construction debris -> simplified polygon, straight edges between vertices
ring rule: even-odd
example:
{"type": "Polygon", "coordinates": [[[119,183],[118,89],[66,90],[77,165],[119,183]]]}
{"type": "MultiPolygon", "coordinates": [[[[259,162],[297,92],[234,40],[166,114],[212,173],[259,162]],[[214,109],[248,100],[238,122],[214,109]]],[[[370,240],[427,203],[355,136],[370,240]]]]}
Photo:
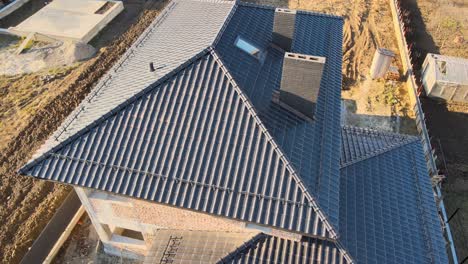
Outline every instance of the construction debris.
{"type": "Polygon", "coordinates": [[[16,51],[15,54],[19,55],[20,54],[26,49],[32,46],[34,40],[34,36],[35,34],[36,33],[32,32],[24,39],[16,51]]]}
{"type": "Polygon", "coordinates": [[[397,66],[391,65],[388,70],[386,74],[385,79],[389,80],[393,80],[398,81],[400,78],[400,74],[397,66]]]}
{"type": "Polygon", "coordinates": [[[68,42],[70,43],[64,43],[61,48],[61,52],[63,52],[64,62],[66,64],[71,64],[80,61],[86,60],[92,57],[93,57],[96,52],[95,48],[88,44],[82,43],[72,43],[68,42]]]}

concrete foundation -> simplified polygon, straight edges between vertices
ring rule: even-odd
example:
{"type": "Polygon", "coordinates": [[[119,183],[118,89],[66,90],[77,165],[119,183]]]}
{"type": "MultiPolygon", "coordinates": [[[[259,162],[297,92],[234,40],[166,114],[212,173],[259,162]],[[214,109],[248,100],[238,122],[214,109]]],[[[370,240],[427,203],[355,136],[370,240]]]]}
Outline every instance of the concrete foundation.
{"type": "Polygon", "coordinates": [[[121,1],[106,1],[84,0],[71,1],[65,0],[55,0],[21,23],[18,26],[9,28],[9,31],[17,35],[26,36],[32,33],[36,33],[36,39],[44,41],[50,41],[50,39],[66,41],[87,43],[114,18],[124,9],[123,5],[121,1]],[[44,36],[44,39],[40,39],[40,36],[44,36]]]}

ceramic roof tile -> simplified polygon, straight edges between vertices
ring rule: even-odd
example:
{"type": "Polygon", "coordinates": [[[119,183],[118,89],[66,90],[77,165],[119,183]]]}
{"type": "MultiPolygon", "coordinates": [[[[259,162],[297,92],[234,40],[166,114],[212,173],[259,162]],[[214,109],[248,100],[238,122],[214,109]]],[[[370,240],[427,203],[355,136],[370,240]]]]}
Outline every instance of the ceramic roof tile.
{"type": "Polygon", "coordinates": [[[341,167],[346,166],[374,156],[412,142],[419,141],[417,137],[393,133],[373,130],[374,129],[358,128],[359,127],[344,126],[341,131],[342,148],[341,149],[341,167]]]}
{"type": "Polygon", "coordinates": [[[219,263],[255,263],[259,264],[276,263],[290,263],[303,264],[314,263],[341,264],[352,263],[340,251],[334,242],[315,238],[304,238],[303,241],[296,241],[269,235],[261,234],[250,241],[246,242],[235,251],[223,258],[219,263]]]}
{"type": "MultiPolygon", "coordinates": [[[[327,57],[322,78],[314,122],[307,121],[271,102],[272,95],[279,87],[284,52],[270,47],[274,8],[223,1],[175,0],[139,39],[81,105],[38,153],[35,159],[22,168],[21,173],[39,178],[93,188],[241,220],[298,232],[331,240],[318,241],[311,243],[327,250],[319,256],[339,257],[328,253],[336,247],[342,255],[346,247],[362,261],[386,263],[384,256],[391,260],[398,260],[401,252],[443,263],[444,251],[439,239],[441,235],[423,155],[416,139],[407,137],[340,127],[341,49],[343,20],[333,16],[298,11],[292,51],[327,57]],[[264,60],[259,61],[236,47],[234,41],[240,36],[268,53],[264,60]],[[408,227],[422,231],[410,237],[411,244],[403,250],[396,242],[408,227]],[[149,73],[148,64],[150,60],[155,63],[156,73],[149,73]],[[344,237],[338,238],[338,226],[344,237]],[[405,212],[419,220],[409,219],[405,212]]],[[[271,258],[292,254],[300,245],[271,238],[281,244],[284,251],[274,250],[271,258]]]]}
{"type": "Polygon", "coordinates": [[[333,231],[319,210],[315,201],[259,119],[248,99],[232,80],[214,51],[207,52],[161,83],[146,89],[119,109],[104,117],[94,126],[89,127],[46,154],[25,172],[34,177],[83,186],[201,211],[237,219],[325,237],[336,237],[333,231]]]}
{"type": "Polygon", "coordinates": [[[413,142],[347,166],[341,169],[340,204],[340,240],[358,263],[448,263],[442,231],[428,175],[421,144],[418,140],[413,142]]]}
{"type": "Polygon", "coordinates": [[[341,51],[343,19],[337,17],[307,12],[299,12],[296,19],[293,47],[293,52],[327,57],[327,62],[324,69],[317,107],[317,117],[315,121],[311,122],[298,118],[271,101],[272,95],[278,89],[280,84],[284,52],[271,47],[271,35],[275,9],[251,4],[240,4],[216,46],[218,52],[236,81],[253,103],[261,118],[280,146],[288,157],[308,188],[318,200],[320,208],[324,211],[331,223],[337,226],[338,218],[339,176],[339,156],[331,153],[339,153],[340,143],[340,134],[335,132],[340,130],[340,114],[339,110],[341,85],[341,51]],[[267,53],[263,62],[237,48],[233,48],[233,44],[237,37],[241,37],[267,53]]]}

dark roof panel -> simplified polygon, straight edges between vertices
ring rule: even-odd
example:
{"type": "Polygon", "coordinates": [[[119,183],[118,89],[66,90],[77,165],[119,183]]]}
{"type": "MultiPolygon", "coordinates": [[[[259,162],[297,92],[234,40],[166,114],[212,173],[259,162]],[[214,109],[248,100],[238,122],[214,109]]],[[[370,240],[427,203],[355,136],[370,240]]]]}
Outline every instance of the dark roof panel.
{"type": "Polygon", "coordinates": [[[358,263],[448,263],[442,232],[428,175],[421,144],[417,140],[413,142],[347,166],[341,169],[340,204],[340,239],[358,263]]]}
{"type": "Polygon", "coordinates": [[[172,0],[151,24],[99,82],[81,103],[67,118],[34,156],[38,157],[64,141],[129,99],[142,90],[178,67],[214,43],[226,19],[232,12],[235,5],[233,1],[211,0],[199,0],[195,1],[179,0],[172,0]],[[155,63],[156,72],[149,72],[149,62],[155,63]]]}
{"type": "Polygon", "coordinates": [[[334,242],[313,238],[305,238],[300,242],[283,238],[262,234],[256,237],[255,241],[250,241],[246,243],[236,251],[225,257],[217,263],[254,263],[259,264],[282,263],[289,263],[304,264],[315,263],[342,264],[351,263],[349,259],[340,251],[334,242]]]}
{"type": "Polygon", "coordinates": [[[320,236],[328,237],[330,228],[321,215],[314,200],[259,119],[247,98],[232,80],[214,51],[209,51],[160,84],[149,88],[142,94],[127,103],[120,109],[86,130],[61,147],[47,153],[41,162],[31,167],[27,174],[40,178],[88,187],[228,217],[320,236]]]}
{"type": "Polygon", "coordinates": [[[236,9],[216,47],[227,68],[232,74],[239,86],[250,99],[258,112],[261,119],[290,160],[309,190],[317,197],[319,205],[333,225],[337,226],[338,220],[339,172],[339,156],[331,153],[338,153],[340,146],[340,136],[338,132],[340,128],[340,114],[339,110],[341,85],[342,29],[343,23],[342,18],[306,12],[299,12],[296,19],[295,38],[293,45],[293,51],[312,55],[323,56],[327,58],[322,80],[317,108],[317,121],[309,122],[300,118],[271,102],[273,92],[279,89],[284,52],[270,46],[275,8],[273,8],[241,3],[236,9]],[[264,60],[258,60],[234,46],[234,42],[238,36],[247,40],[266,52],[264,60]]]}
{"type": "Polygon", "coordinates": [[[341,131],[342,148],[341,149],[341,166],[347,166],[382,153],[415,141],[419,140],[417,137],[393,133],[363,128],[344,126],[341,131]]]}
{"type": "Polygon", "coordinates": [[[87,187],[287,230],[327,239],[311,239],[301,243],[272,237],[263,240],[275,246],[261,244],[238,259],[256,262],[281,261],[293,258],[300,260],[342,261],[346,246],[358,261],[373,263],[389,263],[402,260],[416,263],[418,259],[444,263],[446,257],[438,218],[421,147],[416,138],[340,126],[341,50],[343,20],[333,16],[297,11],[293,52],[326,57],[316,109],[315,121],[307,121],[272,102],[272,94],[279,89],[284,52],[270,46],[275,8],[228,1],[196,0],[176,0],[152,25],[106,77],[76,111],[78,116],[71,115],[67,130],[60,129],[38,152],[40,156],[21,169],[21,173],[44,179],[87,187]],[[164,76],[148,76],[147,54],[170,60],[170,67],[165,67],[164,76]],[[262,50],[262,55],[256,58],[235,46],[235,41],[239,36],[262,50]],[[175,49],[178,60],[163,52],[168,45],[175,49]],[[196,31],[192,36],[191,23],[197,22],[196,31]],[[190,16],[190,12],[196,12],[198,16],[190,16]],[[111,93],[115,85],[118,93],[111,93]],[[343,237],[337,235],[338,226],[343,237]],[[133,88],[125,90],[130,82],[133,88]]]}

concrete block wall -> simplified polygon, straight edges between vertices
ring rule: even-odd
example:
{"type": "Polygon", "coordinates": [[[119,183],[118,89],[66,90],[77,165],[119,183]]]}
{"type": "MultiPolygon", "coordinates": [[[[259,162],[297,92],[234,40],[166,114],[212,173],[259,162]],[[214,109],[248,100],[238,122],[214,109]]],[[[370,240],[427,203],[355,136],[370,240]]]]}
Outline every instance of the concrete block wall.
{"type": "Polygon", "coordinates": [[[316,104],[318,99],[323,70],[327,58],[301,54],[286,52],[284,56],[282,75],[281,79],[280,98],[281,101],[308,117],[313,119],[316,104]]]}
{"type": "Polygon", "coordinates": [[[181,209],[174,207],[133,199],[132,200],[133,207],[129,207],[116,204],[112,204],[113,211],[115,215],[122,219],[133,219],[139,222],[158,228],[190,230],[221,231],[240,231],[244,230],[245,223],[241,222],[214,216],[202,213],[181,209]]]}

